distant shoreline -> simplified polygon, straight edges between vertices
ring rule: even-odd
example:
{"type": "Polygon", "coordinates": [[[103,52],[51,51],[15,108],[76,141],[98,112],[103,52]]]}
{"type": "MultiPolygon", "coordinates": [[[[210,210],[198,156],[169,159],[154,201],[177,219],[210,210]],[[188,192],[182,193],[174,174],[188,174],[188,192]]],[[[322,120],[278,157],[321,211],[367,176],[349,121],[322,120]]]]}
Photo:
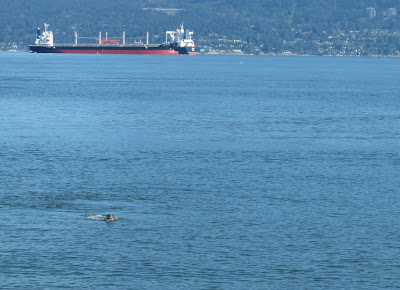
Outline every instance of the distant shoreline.
{"type": "MultiPolygon", "coordinates": [[[[229,56],[279,56],[300,57],[350,57],[355,58],[360,57],[358,58],[367,57],[372,57],[379,58],[377,57],[394,58],[399,58],[400,56],[400,55],[324,55],[302,54],[274,53],[251,54],[240,53],[202,53],[198,55],[229,56]]],[[[28,50],[0,50],[0,53],[30,53],[30,51],[28,50]]]]}

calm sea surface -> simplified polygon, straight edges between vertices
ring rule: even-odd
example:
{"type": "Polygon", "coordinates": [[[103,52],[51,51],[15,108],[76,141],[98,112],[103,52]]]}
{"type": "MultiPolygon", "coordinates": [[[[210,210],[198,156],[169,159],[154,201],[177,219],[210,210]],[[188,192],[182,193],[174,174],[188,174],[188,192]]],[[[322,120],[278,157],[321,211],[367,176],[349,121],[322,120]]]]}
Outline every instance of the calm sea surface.
{"type": "Polygon", "coordinates": [[[390,58],[270,57],[244,56],[155,56],[63,55],[16,53],[0,53],[0,254],[0,288],[27,288],[209,289],[368,288],[400,288],[400,59],[390,58]],[[113,213],[121,219],[111,223],[100,220],[107,213],[113,213]]]}

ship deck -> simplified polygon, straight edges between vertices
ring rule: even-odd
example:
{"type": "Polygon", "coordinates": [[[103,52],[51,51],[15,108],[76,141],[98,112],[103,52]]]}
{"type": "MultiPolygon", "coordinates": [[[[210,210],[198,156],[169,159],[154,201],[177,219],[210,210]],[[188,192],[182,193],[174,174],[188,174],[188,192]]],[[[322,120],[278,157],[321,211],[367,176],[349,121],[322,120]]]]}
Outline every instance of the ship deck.
{"type": "MultiPolygon", "coordinates": [[[[156,48],[162,46],[171,45],[169,44],[164,44],[166,43],[160,44],[60,44],[56,43],[51,46],[47,46],[50,48],[53,47],[72,48],[97,48],[101,47],[114,48],[141,48],[145,47],[152,48],[156,48]]],[[[46,47],[43,45],[30,45],[30,47],[46,47]]]]}

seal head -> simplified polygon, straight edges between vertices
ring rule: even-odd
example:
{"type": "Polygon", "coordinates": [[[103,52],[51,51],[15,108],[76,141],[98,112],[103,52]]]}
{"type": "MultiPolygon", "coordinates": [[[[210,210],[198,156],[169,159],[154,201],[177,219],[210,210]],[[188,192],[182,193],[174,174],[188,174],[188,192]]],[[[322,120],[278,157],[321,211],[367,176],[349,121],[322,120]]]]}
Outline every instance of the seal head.
{"type": "Polygon", "coordinates": [[[109,221],[116,221],[117,219],[115,215],[111,214],[107,214],[106,217],[106,219],[104,220],[109,221]]]}

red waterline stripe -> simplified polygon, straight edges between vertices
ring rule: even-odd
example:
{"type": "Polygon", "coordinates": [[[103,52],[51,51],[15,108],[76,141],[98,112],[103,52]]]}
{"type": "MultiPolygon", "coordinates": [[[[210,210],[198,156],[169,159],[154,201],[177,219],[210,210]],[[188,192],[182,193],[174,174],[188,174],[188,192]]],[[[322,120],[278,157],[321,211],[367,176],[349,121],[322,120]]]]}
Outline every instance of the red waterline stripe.
{"type": "Polygon", "coordinates": [[[156,55],[177,55],[180,53],[174,50],[75,50],[61,49],[57,50],[57,49],[51,52],[56,53],[70,53],[91,54],[135,54],[156,55]]]}

